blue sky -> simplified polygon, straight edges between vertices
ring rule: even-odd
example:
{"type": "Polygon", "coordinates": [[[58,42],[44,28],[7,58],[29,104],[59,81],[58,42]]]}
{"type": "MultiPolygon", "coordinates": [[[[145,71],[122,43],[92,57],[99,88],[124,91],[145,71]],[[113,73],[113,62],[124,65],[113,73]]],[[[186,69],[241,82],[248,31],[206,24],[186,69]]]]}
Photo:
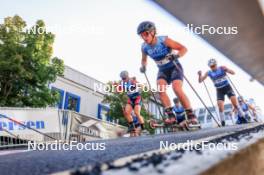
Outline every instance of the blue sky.
{"type": "MultiPolygon", "coordinates": [[[[28,26],[32,26],[38,19],[43,19],[51,32],[57,36],[54,45],[54,55],[64,60],[65,64],[78,70],[103,82],[118,79],[120,70],[127,70],[141,82],[146,82],[143,75],[139,73],[141,57],[141,53],[140,49],[142,41],[136,33],[137,26],[141,21],[148,20],[152,21],[156,23],[157,29],[159,35],[167,35],[186,46],[189,52],[181,60],[185,71],[185,75],[189,78],[193,85],[209,105],[210,103],[205,90],[203,86],[197,82],[197,70],[207,71],[207,60],[211,57],[217,58],[219,65],[224,65],[236,71],[236,75],[231,77],[241,94],[247,98],[251,97],[255,99],[256,103],[264,110],[264,89],[257,81],[249,82],[250,76],[243,71],[223,55],[198,36],[185,32],[183,24],[151,1],[135,0],[126,1],[118,0],[42,0],[35,1],[31,0],[23,1],[15,0],[0,0],[0,22],[2,23],[3,18],[17,14],[19,15],[27,22],[28,26]]],[[[148,62],[147,73],[154,88],[155,86],[157,68],[153,61],[149,57],[148,62]]],[[[184,88],[193,104],[194,108],[202,106],[185,81],[184,88]]],[[[214,100],[216,99],[215,90],[209,78],[206,82],[214,100]]],[[[174,96],[172,90],[169,90],[171,100],[174,96]]]]}

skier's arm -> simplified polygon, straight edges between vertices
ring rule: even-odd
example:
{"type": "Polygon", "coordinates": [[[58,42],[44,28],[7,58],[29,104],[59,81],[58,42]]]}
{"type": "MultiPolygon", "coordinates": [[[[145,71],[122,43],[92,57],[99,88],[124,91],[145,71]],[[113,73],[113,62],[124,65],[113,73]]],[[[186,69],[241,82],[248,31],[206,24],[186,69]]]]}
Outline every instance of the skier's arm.
{"type": "Polygon", "coordinates": [[[177,55],[178,53],[179,57],[181,57],[185,55],[187,51],[187,48],[181,44],[167,37],[165,40],[165,45],[174,50],[177,50],[178,51],[177,55]]]}
{"type": "Polygon", "coordinates": [[[142,50],[142,54],[141,65],[146,67],[147,63],[147,56],[142,50]]]}
{"type": "Polygon", "coordinates": [[[199,83],[203,82],[208,76],[208,72],[206,72],[203,76],[201,71],[200,70],[198,73],[199,78],[198,79],[199,83]]]}
{"type": "Polygon", "coordinates": [[[233,75],[236,73],[234,71],[230,69],[225,66],[222,66],[222,69],[226,72],[233,75]]]}

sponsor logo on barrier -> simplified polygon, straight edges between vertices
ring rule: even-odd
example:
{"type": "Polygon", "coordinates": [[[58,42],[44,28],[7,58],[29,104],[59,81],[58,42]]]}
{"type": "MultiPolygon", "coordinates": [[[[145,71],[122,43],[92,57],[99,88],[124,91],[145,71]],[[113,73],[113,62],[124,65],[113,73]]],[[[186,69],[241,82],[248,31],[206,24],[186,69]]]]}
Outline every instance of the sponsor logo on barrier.
{"type": "Polygon", "coordinates": [[[35,129],[45,129],[45,122],[43,121],[33,121],[29,120],[31,121],[18,121],[21,123],[27,126],[28,127],[23,126],[19,124],[14,121],[0,121],[0,131],[6,130],[10,131],[19,130],[23,130],[28,129],[27,127],[35,129]]]}
{"type": "Polygon", "coordinates": [[[78,131],[78,132],[83,134],[92,136],[99,137],[100,135],[99,131],[93,129],[83,126],[79,126],[78,131]]]}

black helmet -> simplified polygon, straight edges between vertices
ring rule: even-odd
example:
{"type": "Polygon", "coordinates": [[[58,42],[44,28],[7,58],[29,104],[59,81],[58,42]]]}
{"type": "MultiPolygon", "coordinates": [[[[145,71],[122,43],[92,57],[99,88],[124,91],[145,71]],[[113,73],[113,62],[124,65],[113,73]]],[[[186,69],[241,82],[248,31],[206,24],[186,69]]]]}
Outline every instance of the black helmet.
{"type": "Polygon", "coordinates": [[[175,103],[178,103],[179,101],[179,99],[177,97],[173,99],[174,104],[175,103]]]}
{"type": "Polygon", "coordinates": [[[137,28],[137,33],[138,35],[145,31],[149,31],[156,30],[155,24],[153,22],[149,21],[144,21],[140,23],[137,28]]]}

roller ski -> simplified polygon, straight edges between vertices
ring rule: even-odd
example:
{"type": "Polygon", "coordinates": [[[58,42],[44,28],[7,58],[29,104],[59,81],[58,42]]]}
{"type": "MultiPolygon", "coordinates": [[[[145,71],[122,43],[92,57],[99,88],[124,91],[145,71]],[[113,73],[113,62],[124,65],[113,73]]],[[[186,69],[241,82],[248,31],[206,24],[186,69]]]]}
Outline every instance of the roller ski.
{"type": "Polygon", "coordinates": [[[155,119],[151,119],[147,122],[149,122],[149,126],[153,129],[160,128],[167,128],[172,130],[173,131],[192,131],[201,129],[201,125],[200,124],[196,118],[190,118],[190,119],[182,121],[182,122],[169,123],[169,124],[164,122],[163,120],[155,119]]]}
{"type": "Polygon", "coordinates": [[[124,131],[122,130],[123,131],[119,131],[116,133],[117,137],[136,137],[141,135],[140,132],[140,131],[137,126],[133,124],[129,124],[128,129],[124,131]]]}
{"type": "Polygon", "coordinates": [[[186,110],[186,112],[187,120],[185,120],[187,124],[186,125],[187,130],[194,131],[192,130],[197,130],[201,129],[201,126],[196,116],[195,115],[194,113],[193,115],[193,111],[189,110],[191,111],[186,110]]]}
{"type": "Polygon", "coordinates": [[[169,107],[165,112],[166,116],[163,116],[163,120],[157,119],[151,119],[149,122],[150,127],[154,129],[157,128],[167,128],[172,131],[179,130],[183,130],[183,129],[178,123],[176,119],[176,117],[172,111],[171,107],[170,109],[169,107]]]}
{"type": "Polygon", "coordinates": [[[150,128],[154,129],[159,128],[175,128],[181,130],[183,129],[177,122],[173,123],[168,123],[164,122],[164,120],[155,119],[151,119],[148,121],[150,128]]]}
{"type": "Polygon", "coordinates": [[[184,111],[182,115],[182,116],[176,114],[176,116],[173,114],[171,110],[169,111],[170,110],[164,112],[169,116],[163,120],[153,119],[152,118],[149,122],[150,127],[154,129],[157,128],[167,128],[172,130],[170,131],[188,131],[201,129],[201,126],[198,121],[196,117],[192,112],[193,111],[186,111],[187,114],[186,115],[184,111]]]}

